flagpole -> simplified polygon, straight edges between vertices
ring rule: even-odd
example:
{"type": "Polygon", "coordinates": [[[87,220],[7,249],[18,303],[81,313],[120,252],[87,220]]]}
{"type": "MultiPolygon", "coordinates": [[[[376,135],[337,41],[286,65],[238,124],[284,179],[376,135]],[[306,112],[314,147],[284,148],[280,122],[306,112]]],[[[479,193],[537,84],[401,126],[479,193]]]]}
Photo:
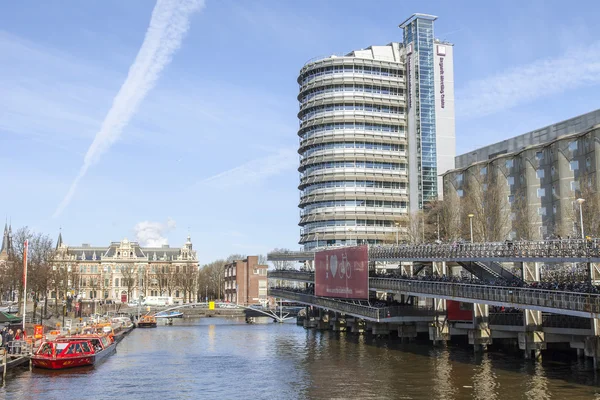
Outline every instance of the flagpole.
{"type": "Polygon", "coordinates": [[[27,285],[27,264],[28,244],[28,240],[25,240],[24,245],[24,252],[23,256],[24,260],[23,281],[23,318],[22,322],[23,326],[23,332],[25,332],[25,326],[26,320],[25,322],[26,312],[26,307],[27,285]]]}

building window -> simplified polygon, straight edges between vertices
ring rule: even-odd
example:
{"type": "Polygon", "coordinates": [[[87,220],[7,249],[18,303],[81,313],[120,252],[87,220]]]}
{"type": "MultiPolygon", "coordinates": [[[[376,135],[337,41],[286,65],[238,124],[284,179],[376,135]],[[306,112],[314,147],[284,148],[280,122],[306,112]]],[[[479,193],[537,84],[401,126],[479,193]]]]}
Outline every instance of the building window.
{"type": "Polygon", "coordinates": [[[569,143],[568,147],[570,151],[574,151],[577,150],[578,146],[578,142],[579,141],[575,140],[569,143]]]}
{"type": "Polygon", "coordinates": [[[482,167],[480,170],[480,175],[485,175],[487,172],[487,167],[482,167]]]}
{"type": "Polygon", "coordinates": [[[463,197],[464,195],[464,191],[462,189],[458,189],[460,190],[457,190],[457,194],[459,197],[463,197]]]}
{"type": "Polygon", "coordinates": [[[537,197],[540,198],[545,196],[545,189],[543,188],[538,188],[537,191],[537,197]]]}
{"type": "Polygon", "coordinates": [[[463,175],[462,173],[457,175],[456,176],[456,181],[458,182],[462,182],[463,180],[463,175]]]}
{"type": "Polygon", "coordinates": [[[540,169],[536,170],[536,177],[539,179],[543,179],[545,175],[544,171],[543,169],[540,169]]]}
{"type": "Polygon", "coordinates": [[[573,171],[574,171],[578,170],[579,166],[578,165],[578,161],[576,160],[569,162],[570,166],[570,170],[573,171]]]}
{"type": "Polygon", "coordinates": [[[514,160],[513,159],[509,159],[505,161],[505,166],[507,169],[512,168],[514,164],[514,160]]]}
{"type": "Polygon", "coordinates": [[[579,189],[579,182],[577,181],[571,181],[570,183],[570,187],[572,191],[580,190],[579,189]]]}
{"type": "Polygon", "coordinates": [[[516,220],[516,213],[512,212],[510,215],[510,220],[512,221],[516,220]]]}
{"type": "Polygon", "coordinates": [[[514,178],[513,176],[509,176],[508,178],[507,176],[507,182],[509,186],[513,186],[514,184],[514,178]]]}
{"type": "Polygon", "coordinates": [[[115,287],[119,287],[119,278],[115,278],[115,287]]]}
{"type": "Polygon", "coordinates": [[[508,197],[508,201],[509,203],[513,203],[514,201],[514,195],[509,195],[508,197]]]}
{"type": "Polygon", "coordinates": [[[555,205],[553,205],[553,214],[556,214],[557,212],[557,206],[555,205]]]}
{"type": "Polygon", "coordinates": [[[554,177],[556,170],[556,169],[553,165],[551,168],[551,176],[554,177]]]}
{"type": "Polygon", "coordinates": [[[540,226],[539,229],[540,235],[544,236],[545,235],[547,234],[547,227],[543,226],[540,226]]]}
{"type": "Polygon", "coordinates": [[[537,151],[539,152],[536,152],[535,156],[538,161],[543,159],[543,152],[541,151],[537,151]]]}
{"type": "Polygon", "coordinates": [[[556,189],[556,188],[553,184],[552,189],[552,194],[553,196],[557,196],[556,189]]]}
{"type": "Polygon", "coordinates": [[[488,187],[488,185],[489,184],[485,183],[482,185],[483,191],[487,191],[488,187]]]}
{"type": "Polygon", "coordinates": [[[539,207],[538,210],[538,215],[543,216],[547,215],[546,214],[546,208],[544,207],[539,207]]]}
{"type": "Polygon", "coordinates": [[[586,160],[586,168],[589,169],[590,169],[591,165],[591,161],[590,157],[587,157],[586,160]]]}
{"type": "Polygon", "coordinates": [[[107,287],[109,286],[109,279],[107,278],[105,278],[104,282],[104,286],[107,287]]]}

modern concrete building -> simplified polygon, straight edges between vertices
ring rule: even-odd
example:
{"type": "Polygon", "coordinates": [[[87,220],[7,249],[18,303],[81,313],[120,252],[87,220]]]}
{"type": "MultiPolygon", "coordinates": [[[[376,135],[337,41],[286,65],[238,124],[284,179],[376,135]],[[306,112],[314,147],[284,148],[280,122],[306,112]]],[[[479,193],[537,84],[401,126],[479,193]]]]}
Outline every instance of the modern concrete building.
{"type": "Polygon", "coordinates": [[[268,303],[267,294],[267,273],[268,265],[258,265],[258,256],[248,256],[246,259],[233,261],[225,266],[225,281],[224,286],[225,300],[236,304],[245,305],[260,304],[264,305],[268,303]]]}
{"type": "Polygon", "coordinates": [[[167,245],[160,247],[141,247],[138,243],[124,239],[119,242],[113,242],[107,246],[93,246],[86,244],[77,247],[67,246],[59,233],[56,248],[52,279],[57,285],[51,284],[49,298],[62,300],[69,296],[77,296],[84,300],[109,300],[125,303],[132,300],[137,300],[141,296],[170,296],[177,302],[196,301],[196,295],[193,291],[199,266],[196,254],[189,235],[185,244],[180,248],[174,248],[167,245]]]}
{"type": "Polygon", "coordinates": [[[583,216],[584,234],[600,235],[600,218],[596,215],[600,205],[598,193],[600,178],[596,172],[600,169],[600,109],[592,112],[463,154],[456,157],[457,168],[443,174],[445,199],[456,203],[454,208],[464,221],[469,218],[464,215],[474,214],[476,230],[475,239],[502,240],[507,237],[519,239],[541,239],[550,236],[581,237],[581,220],[583,216]],[[497,230],[497,235],[488,234],[493,229],[497,230]],[[490,227],[490,219],[497,227],[490,227]],[[492,203],[495,207],[484,207],[492,203]]]}
{"type": "Polygon", "coordinates": [[[301,244],[308,250],[316,247],[382,243],[392,237],[399,229],[397,224],[410,213],[419,211],[428,202],[441,196],[439,172],[454,168],[455,144],[454,122],[453,45],[433,39],[433,15],[415,14],[400,25],[404,32],[404,41],[354,51],[342,56],[333,56],[310,61],[302,68],[298,77],[300,110],[299,114],[300,194],[300,208],[301,244]]]}

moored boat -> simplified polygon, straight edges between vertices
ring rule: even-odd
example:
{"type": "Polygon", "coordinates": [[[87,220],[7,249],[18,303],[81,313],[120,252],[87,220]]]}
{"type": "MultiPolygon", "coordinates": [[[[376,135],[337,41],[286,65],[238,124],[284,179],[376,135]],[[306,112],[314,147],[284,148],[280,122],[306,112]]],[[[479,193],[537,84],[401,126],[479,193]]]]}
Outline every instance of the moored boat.
{"type": "Polygon", "coordinates": [[[137,327],[140,328],[153,328],[157,327],[157,322],[156,317],[155,317],[151,315],[143,315],[145,316],[141,316],[137,323],[137,327]]]}
{"type": "Polygon", "coordinates": [[[182,312],[174,311],[163,311],[165,312],[160,312],[156,314],[155,315],[156,318],[183,318],[183,314],[182,312]]]}
{"type": "Polygon", "coordinates": [[[31,358],[33,366],[38,368],[53,369],[63,369],[93,365],[97,364],[109,355],[115,352],[116,348],[116,344],[110,336],[102,334],[88,334],[86,335],[77,335],[65,337],[58,337],[53,340],[43,342],[31,358]]]}

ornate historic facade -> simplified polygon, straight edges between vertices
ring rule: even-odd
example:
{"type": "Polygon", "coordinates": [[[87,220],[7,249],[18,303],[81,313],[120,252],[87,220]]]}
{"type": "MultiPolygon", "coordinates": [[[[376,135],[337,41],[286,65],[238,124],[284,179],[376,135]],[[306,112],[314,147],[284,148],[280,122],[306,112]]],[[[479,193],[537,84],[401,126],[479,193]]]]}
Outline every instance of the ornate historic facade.
{"type": "Polygon", "coordinates": [[[119,242],[111,242],[109,246],[93,246],[86,244],[76,247],[70,247],[63,242],[62,235],[58,236],[53,271],[62,271],[64,277],[49,294],[51,298],[63,299],[67,296],[77,296],[85,300],[111,300],[117,302],[126,302],[148,296],[168,296],[179,302],[196,301],[195,285],[199,266],[189,235],[185,244],[179,248],[173,248],[168,245],[160,247],[141,247],[138,243],[124,239],[119,242]]]}

